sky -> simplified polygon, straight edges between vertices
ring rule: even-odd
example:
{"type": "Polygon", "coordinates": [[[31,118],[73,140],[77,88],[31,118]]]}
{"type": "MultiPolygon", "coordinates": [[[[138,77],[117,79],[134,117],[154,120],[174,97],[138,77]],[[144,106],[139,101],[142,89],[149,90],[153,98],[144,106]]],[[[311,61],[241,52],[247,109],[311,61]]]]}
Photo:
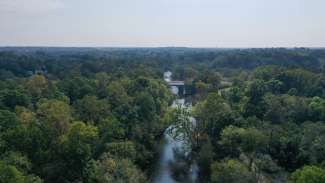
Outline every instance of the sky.
{"type": "Polygon", "coordinates": [[[164,47],[168,46],[201,47],[255,47],[325,47],[325,0],[0,0],[0,46],[66,46],[89,47],[164,47]]]}

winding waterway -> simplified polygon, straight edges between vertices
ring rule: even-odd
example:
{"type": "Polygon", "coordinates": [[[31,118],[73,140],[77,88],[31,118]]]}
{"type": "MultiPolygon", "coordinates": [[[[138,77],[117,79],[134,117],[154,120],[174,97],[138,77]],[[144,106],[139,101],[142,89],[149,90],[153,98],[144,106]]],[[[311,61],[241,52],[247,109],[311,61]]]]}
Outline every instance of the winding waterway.
{"type": "MultiPolygon", "coordinates": [[[[178,158],[180,153],[183,153],[180,155],[185,157],[189,154],[184,140],[175,140],[170,133],[170,129],[175,126],[171,126],[167,128],[164,134],[164,142],[161,149],[159,160],[158,159],[155,175],[154,173],[153,183],[172,183],[187,182],[192,183],[197,182],[198,168],[195,162],[191,164],[189,170],[185,173],[186,175],[181,178],[176,180],[174,175],[174,171],[172,167],[173,164],[177,166],[177,164],[182,163],[178,158]]],[[[187,102],[185,98],[178,98],[173,101],[172,106],[174,108],[179,106],[183,108],[187,108],[191,107],[191,104],[187,102]]],[[[172,82],[172,73],[168,71],[164,73],[164,78],[167,83],[172,82]]],[[[178,96],[179,90],[178,86],[171,86],[172,93],[178,96]]],[[[195,118],[191,118],[191,122],[195,122],[195,118]]]]}

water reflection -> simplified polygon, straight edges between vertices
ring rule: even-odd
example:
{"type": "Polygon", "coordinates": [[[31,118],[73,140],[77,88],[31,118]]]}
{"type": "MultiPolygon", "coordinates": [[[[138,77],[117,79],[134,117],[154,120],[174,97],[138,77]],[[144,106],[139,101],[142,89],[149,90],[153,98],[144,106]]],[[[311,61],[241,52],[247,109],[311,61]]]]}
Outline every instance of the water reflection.
{"type": "MultiPolygon", "coordinates": [[[[156,183],[166,183],[189,182],[196,182],[198,169],[197,163],[185,164],[192,161],[188,161],[189,155],[188,157],[189,151],[187,148],[186,143],[182,140],[175,140],[172,136],[171,130],[175,126],[171,126],[165,130],[164,139],[165,142],[162,147],[159,161],[158,162],[156,173],[153,182],[156,183]],[[175,180],[175,176],[179,173],[181,175],[177,181],[175,180]]],[[[175,99],[173,102],[171,107],[176,107],[180,106],[186,108],[192,107],[187,104],[184,98],[180,99],[175,99]]],[[[164,78],[166,82],[172,81],[172,73],[168,71],[164,73],[164,78]]],[[[179,90],[177,86],[172,86],[171,89],[172,93],[176,95],[178,94],[179,90]]],[[[195,119],[191,117],[191,122],[195,124],[195,119]]]]}

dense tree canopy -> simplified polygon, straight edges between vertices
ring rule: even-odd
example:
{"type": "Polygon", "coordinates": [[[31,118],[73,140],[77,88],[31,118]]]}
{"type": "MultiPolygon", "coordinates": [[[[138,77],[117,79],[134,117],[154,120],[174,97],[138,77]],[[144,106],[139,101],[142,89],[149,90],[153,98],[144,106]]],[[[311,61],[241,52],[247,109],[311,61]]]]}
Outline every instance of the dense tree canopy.
{"type": "Polygon", "coordinates": [[[203,49],[181,48],[100,48],[0,48],[0,183],[72,183],[147,182],[151,180],[160,145],[165,129],[171,124],[178,124],[178,130],[190,137],[191,155],[190,161],[197,162],[199,169],[199,181],[204,182],[274,182],[319,183],[324,182],[325,144],[325,55],[324,49],[285,48],[261,49],[203,49]],[[173,71],[173,80],[185,80],[185,97],[194,107],[190,110],[174,110],[169,107],[174,98],[163,79],[163,72],[168,70],[173,71]],[[190,116],[196,117],[195,123],[191,123],[190,116]]]}

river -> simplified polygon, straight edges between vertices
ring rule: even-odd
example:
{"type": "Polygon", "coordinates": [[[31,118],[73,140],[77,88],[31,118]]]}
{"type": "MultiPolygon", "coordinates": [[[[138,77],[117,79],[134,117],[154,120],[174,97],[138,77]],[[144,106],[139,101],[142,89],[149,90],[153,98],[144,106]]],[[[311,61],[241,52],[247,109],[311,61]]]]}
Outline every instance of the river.
{"type": "MultiPolygon", "coordinates": [[[[196,163],[194,162],[187,166],[186,170],[182,170],[182,164],[185,164],[186,160],[179,157],[185,157],[185,159],[189,156],[189,150],[184,140],[174,139],[170,132],[174,126],[169,126],[166,130],[164,134],[164,142],[162,145],[159,158],[157,164],[153,179],[153,183],[179,183],[183,182],[192,183],[197,182],[198,168],[196,163]],[[181,170],[177,170],[185,173],[182,177],[175,178],[175,167],[180,167],[181,170]]],[[[179,106],[187,109],[191,107],[191,104],[187,102],[185,98],[178,98],[173,101],[172,106],[174,108],[179,106]]],[[[166,82],[172,82],[172,73],[168,71],[164,73],[164,78],[166,82]]],[[[178,96],[179,90],[178,86],[171,86],[172,93],[178,96]]],[[[195,118],[191,118],[191,122],[195,122],[195,118]]]]}

